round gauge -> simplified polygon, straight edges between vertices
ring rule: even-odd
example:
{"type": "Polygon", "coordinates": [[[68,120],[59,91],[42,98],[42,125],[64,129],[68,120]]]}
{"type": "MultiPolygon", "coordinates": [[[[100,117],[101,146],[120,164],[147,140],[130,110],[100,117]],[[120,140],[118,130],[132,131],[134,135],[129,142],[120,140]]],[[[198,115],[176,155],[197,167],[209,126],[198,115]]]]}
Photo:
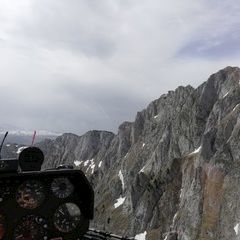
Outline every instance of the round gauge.
{"type": "Polygon", "coordinates": [[[68,178],[58,178],[54,179],[51,185],[51,187],[53,194],[57,197],[63,199],[61,198],[66,198],[70,195],[71,195],[74,190],[74,188],[72,184],[69,180],[68,178]]]}
{"type": "Polygon", "coordinates": [[[43,185],[39,182],[35,180],[30,180],[23,183],[18,187],[16,196],[16,200],[21,207],[27,209],[33,209],[38,207],[38,206],[42,204],[45,198],[44,189],[43,185]]]}
{"type": "Polygon", "coordinates": [[[55,226],[60,232],[67,233],[72,231],[75,230],[80,222],[81,214],[81,212],[79,208],[76,204],[72,203],[66,203],[62,205],[56,210],[56,211],[54,215],[54,224],[55,226]]]}
{"type": "Polygon", "coordinates": [[[0,240],[2,240],[4,236],[5,232],[5,219],[3,215],[1,213],[0,215],[0,240]]]}
{"type": "Polygon", "coordinates": [[[14,230],[13,237],[14,235],[14,240],[37,240],[41,239],[46,240],[48,239],[47,234],[48,224],[47,226],[46,220],[45,220],[41,217],[33,215],[28,215],[24,217],[23,218],[15,228],[14,230]]]}

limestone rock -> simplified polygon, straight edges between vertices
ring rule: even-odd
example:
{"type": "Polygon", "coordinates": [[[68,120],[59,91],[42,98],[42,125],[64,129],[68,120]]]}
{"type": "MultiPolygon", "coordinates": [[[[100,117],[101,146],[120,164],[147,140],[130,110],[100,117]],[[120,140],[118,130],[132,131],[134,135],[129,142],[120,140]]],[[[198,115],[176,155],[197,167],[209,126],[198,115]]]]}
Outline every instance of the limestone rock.
{"type": "Polygon", "coordinates": [[[134,123],[125,122],[119,128],[118,134],[100,131],[91,131],[82,136],[66,134],[55,139],[43,142],[39,145],[46,152],[45,168],[52,167],[65,163],[72,164],[85,172],[95,189],[95,218],[92,224],[93,228],[109,231],[122,235],[135,236],[146,231],[146,240],[235,240],[240,239],[240,166],[240,83],[240,69],[235,67],[228,67],[210,76],[207,81],[195,89],[191,86],[179,87],[174,91],[170,91],[151,103],[147,108],[137,114],[134,123]]]}

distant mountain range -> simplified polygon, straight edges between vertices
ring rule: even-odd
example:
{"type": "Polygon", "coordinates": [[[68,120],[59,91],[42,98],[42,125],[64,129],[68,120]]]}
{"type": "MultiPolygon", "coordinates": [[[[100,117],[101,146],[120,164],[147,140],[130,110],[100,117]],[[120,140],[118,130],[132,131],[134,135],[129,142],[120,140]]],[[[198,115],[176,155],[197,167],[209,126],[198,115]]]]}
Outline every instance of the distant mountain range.
{"type": "Polygon", "coordinates": [[[90,131],[82,136],[71,134],[64,134],[52,140],[47,139],[36,144],[45,152],[45,160],[43,168],[55,167],[61,164],[72,164],[75,168],[83,170],[95,189],[95,217],[91,227],[125,236],[133,236],[137,239],[145,240],[235,240],[240,239],[240,210],[239,206],[240,190],[240,69],[235,67],[228,67],[212,75],[196,89],[190,86],[178,87],[175,91],[171,91],[150,103],[147,108],[136,114],[135,122],[125,122],[120,125],[117,134],[106,131],[90,131]]]}
{"type": "MultiPolygon", "coordinates": [[[[14,143],[26,145],[30,145],[32,141],[33,133],[33,131],[19,130],[10,130],[6,140],[6,143],[14,143]]],[[[44,140],[45,139],[54,139],[59,136],[62,134],[60,134],[43,130],[39,130],[41,131],[37,131],[35,142],[40,142],[44,140]]],[[[0,140],[5,134],[6,131],[1,130],[3,131],[0,131],[0,140]]]]}

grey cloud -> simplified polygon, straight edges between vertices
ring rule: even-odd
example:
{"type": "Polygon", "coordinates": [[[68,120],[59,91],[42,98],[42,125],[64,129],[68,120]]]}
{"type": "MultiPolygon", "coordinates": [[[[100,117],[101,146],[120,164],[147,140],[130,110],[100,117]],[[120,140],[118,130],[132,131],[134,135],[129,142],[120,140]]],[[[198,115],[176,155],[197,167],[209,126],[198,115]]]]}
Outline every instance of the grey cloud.
{"type": "Polygon", "coordinates": [[[126,121],[133,121],[137,110],[141,110],[147,102],[143,99],[136,96],[133,90],[129,89],[124,91],[120,91],[112,86],[96,86],[93,88],[83,85],[79,83],[71,84],[63,83],[65,84],[60,84],[58,89],[59,93],[69,96],[76,110],[81,117],[78,119],[82,119],[88,126],[88,129],[103,129],[110,130],[116,132],[118,126],[121,122],[126,121]]]}
{"type": "Polygon", "coordinates": [[[88,56],[103,57],[108,57],[115,53],[115,43],[111,38],[111,34],[114,29],[112,15],[104,14],[103,7],[98,7],[101,5],[107,6],[108,5],[98,1],[79,1],[73,0],[70,4],[63,1],[56,1],[54,0],[50,2],[48,1],[33,1],[32,11],[33,11],[31,18],[23,18],[20,25],[15,31],[16,36],[19,37],[23,36],[28,41],[32,41],[35,45],[49,49],[60,48],[65,48],[70,50],[75,53],[78,52],[88,56]]]}
{"type": "Polygon", "coordinates": [[[31,95],[31,87],[29,90],[29,96],[26,94],[21,95],[21,92],[17,93],[13,88],[13,92],[5,91],[0,95],[0,105],[1,119],[0,126],[4,124],[16,126],[13,128],[24,129],[43,129],[58,132],[72,132],[82,134],[86,131],[92,129],[101,129],[116,132],[119,124],[126,120],[133,121],[135,116],[136,110],[140,110],[144,104],[143,99],[138,99],[126,92],[120,92],[116,89],[98,86],[97,88],[92,88],[86,85],[70,81],[62,81],[60,80],[58,85],[54,89],[55,93],[51,95],[46,95],[47,99],[44,99],[44,90],[39,91],[38,96],[31,95]]]}
{"type": "Polygon", "coordinates": [[[206,11],[201,19],[202,23],[198,25],[192,33],[191,38],[187,39],[183,45],[179,50],[176,55],[178,57],[200,58],[213,60],[214,59],[235,58],[240,56],[240,48],[239,44],[240,34],[240,29],[239,27],[240,21],[239,17],[240,5],[235,3],[237,2],[232,0],[226,1],[220,1],[214,0],[210,1],[204,0],[206,11]]]}
{"type": "Polygon", "coordinates": [[[235,31],[237,32],[230,32],[226,34],[220,36],[209,38],[204,37],[203,39],[199,38],[187,43],[178,53],[177,56],[180,57],[207,58],[211,59],[215,59],[227,57],[235,57],[240,56],[240,47],[239,43],[240,35],[240,31],[235,31]]]}
{"type": "MultiPolygon", "coordinates": [[[[221,36],[221,48],[229,49],[221,56],[234,56],[233,47],[236,43],[232,35],[227,41],[228,34],[235,32],[229,30],[229,25],[236,29],[238,19],[234,16],[221,21],[221,29],[213,31],[218,26],[219,18],[214,7],[210,10],[208,3],[184,0],[165,1],[125,0],[73,0],[69,1],[61,0],[21,0],[26,3],[26,9],[17,9],[9,14],[0,6],[0,24],[0,37],[6,40],[1,44],[0,65],[0,92],[0,128],[5,123],[21,129],[42,129],[60,132],[73,132],[81,134],[90,129],[102,129],[116,131],[119,124],[126,120],[134,120],[136,112],[146,107],[149,102],[171,89],[175,89],[179,85],[192,84],[196,86],[205,80],[213,72],[226,65],[237,65],[239,59],[235,56],[232,62],[220,60],[216,57],[222,49],[218,47],[212,48],[210,57],[204,49],[200,55],[195,49],[212,46],[203,41],[207,37],[213,42],[221,36]],[[3,13],[7,16],[1,17],[3,13]]],[[[223,12],[219,2],[217,12],[223,12]]]]}

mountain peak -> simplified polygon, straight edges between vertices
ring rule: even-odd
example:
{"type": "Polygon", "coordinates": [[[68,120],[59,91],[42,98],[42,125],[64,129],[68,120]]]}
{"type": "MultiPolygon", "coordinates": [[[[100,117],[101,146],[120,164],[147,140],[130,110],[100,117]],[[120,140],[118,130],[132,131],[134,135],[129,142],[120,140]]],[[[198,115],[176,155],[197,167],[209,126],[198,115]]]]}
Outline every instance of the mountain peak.
{"type": "Polygon", "coordinates": [[[227,67],[214,74],[205,82],[195,89],[191,86],[179,87],[174,91],[170,91],[152,102],[143,110],[137,113],[134,122],[123,122],[119,127],[118,134],[102,131],[90,131],[83,135],[72,139],[67,139],[65,134],[59,138],[63,141],[53,141],[45,147],[46,156],[45,167],[52,167],[64,163],[73,164],[77,168],[83,170],[95,188],[95,217],[92,227],[123,235],[142,236],[148,240],[185,239],[197,240],[202,239],[209,240],[214,239],[227,240],[234,240],[240,236],[238,229],[240,214],[238,207],[239,198],[240,170],[237,166],[240,162],[240,145],[239,141],[240,129],[239,119],[240,109],[240,69],[236,67],[227,67]]]}

